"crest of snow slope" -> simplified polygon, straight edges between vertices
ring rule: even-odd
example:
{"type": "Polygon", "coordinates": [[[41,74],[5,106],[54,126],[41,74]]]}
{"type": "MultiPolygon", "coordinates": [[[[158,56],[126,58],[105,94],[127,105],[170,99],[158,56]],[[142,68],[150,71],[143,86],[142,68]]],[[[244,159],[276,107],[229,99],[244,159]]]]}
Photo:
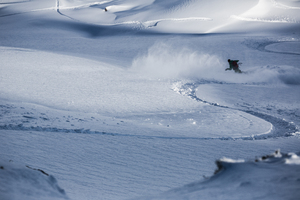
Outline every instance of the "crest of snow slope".
{"type": "Polygon", "coordinates": [[[58,199],[68,199],[66,195],[64,190],[59,187],[57,181],[53,176],[48,174],[42,170],[38,169],[31,168],[30,166],[24,166],[10,162],[4,163],[6,162],[1,161],[0,166],[0,180],[1,178],[0,187],[1,185],[0,193],[1,199],[33,199],[31,200],[45,199],[45,200],[49,199],[53,200],[58,199]]]}
{"type": "Polygon", "coordinates": [[[189,1],[190,0],[182,1],[175,0],[169,1],[159,1],[147,0],[141,1],[129,0],[120,2],[118,1],[104,1],[88,4],[81,1],[74,1],[60,0],[61,3],[72,7],[61,7],[62,12],[72,18],[82,21],[103,24],[118,24],[129,25],[139,29],[155,27],[154,31],[171,32],[192,32],[197,33],[204,32],[237,31],[254,30],[259,31],[258,28],[262,28],[261,22],[276,23],[281,23],[274,25],[270,24],[265,28],[278,29],[286,27],[284,23],[290,23],[289,27],[296,27],[299,22],[299,2],[288,0],[283,1],[273,0],[251,0],[243,1],[231,0],[226,2],[217,0],[189,1]],[[243,28],[240,20],[245,22],[243,28]],[[253,24],[247,22],[259,22],[253,24]],[[104,9],[108,10],[105,13],[104,9]]]}
{"type": "Polygon", "coordinates": [[[257,4],[253,7],[247,11],[239,15],[233,14],[229,17],[233,20],[231,20],[226,24],[225,24],[220,27],[209,30],[212,32],[217,31],[219,32],[228,30],[241,32],[250,31],[266,30],[281,31],[285,29],[298,30],[300,19],[299,10],[300,12],[300,5],[299,1],[289,0],[259,0],[257,4]],[[243,25],[243,28],[240,27],[243,25]]]}
{"type": "Polygon", "coordinates": [[[264,156],[253,161],[234,160],[226,158],[221,159],[216,161],[218,168],[215,175],[204,181],[192,183],[181,188],[174,189],[158,196],[153,197],[139,198],[142,199],[170,199],[174,200],[181,199],[187,199],[191,200],[198,199],[249,199],[286,199],[295,200],[299,198],[300,192],[300,156],[294,153],[282,154],[278,151],[273,154],[264,156]]]}
{"type": "Polygon", "coordinates": [[[16,4],[9,4],[9,1],[5,1],[4,5],[7,9],[12,11],[9,15],[34,12],[43,12],[49,10],[57,11],[62,17],[66,17],[72,21],[90,24],[126,26],[133,29],[145,29],[155,31],[173,33],[191,33],[253,31],[276,30],[281,30],[285,28],[291,28],[296,29],[299,22],[299,2],[290,0],[281,1],[275,0],[248,0],[244,1],[232,0],[227,1],[213,0],[194,1],[186,0],[182,1],[176,0],[167,1],[161,0],[144,0],[140,1],[136,0],[128,0],[124,1],[110,0],[99,1],[65,0],[48,1],[42,0],[35,0],[27,2],[23,2],[16,4]]]}
{"type": "Polygon", "coordinates": [[[193,1],[188,0],[182,1],[175,0],[167,1],[158,0],[160,1],[147,0],[139,1],[132,0],[122,1],[111,1],[91,2],[91,4],[84,3],[81,1],[75,1],[59,0],[59,10],[65,15],[77,20],[101,24],[108,24],[129,25],[135,28],[141,29],[155,27],[155,31],[172,32],[203,32],[216,26],[224,23],[232,13],[232,9],[228,9],[234,5],[235,10],[234,13],[237,14],[244,12],[254,5],[253,1],[249,0],[241,2],[240,1],[232,0],[225,2],[217,0],[193,1]],[[104,11],[105,8],[107,12],[104,11]]]}
{"type": "MultiPolygon", "coordinates": [[[[300,9],[300,3],[297,4],[299,7],[293,7],[285,5],[280,3],[276,0],[260,0],[258,4],[254,7],[248,11],[239,16],[232,15],[234,16],[231,17],[238,19],[248,21],[257,21],[275,23],[300,23],[300,18],[299,13],[300,9]]],[[[283,1],[286,3],[290,3],[290,2],[294,3],[296,1],[283,1]]]]}
{"type": "Polygon", "coordinates": [[[134,0],[118,1],[100,1],[102,2],[77,1],[59,0],[58,3],[60,12],[69,17],[77,20],[89,23],[93,23],[111,25],[127,25],[132,26],[135,28],[144,28],[156,26],[160,22],[169,22],[174,21],[178,22],[197,21],[206,21],[212,19],[205,17],[193,16],[177,17],[173,17],[164,14],[169,10],[173,10],[175,8],[184,6],[190,3],[189,1],[180,1],[176,0],[170,1],[160,1],[148,0],[138,1],[134,0]]]}

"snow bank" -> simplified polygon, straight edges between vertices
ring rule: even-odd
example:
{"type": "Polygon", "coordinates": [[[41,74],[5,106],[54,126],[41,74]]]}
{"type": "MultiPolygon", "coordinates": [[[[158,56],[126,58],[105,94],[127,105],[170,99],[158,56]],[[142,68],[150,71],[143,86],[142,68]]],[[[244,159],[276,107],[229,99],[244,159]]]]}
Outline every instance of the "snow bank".
{"type": "Polygon", "coordinates": [[[33,168],[29,166],[24,166],[20,164],[16,164],[11,161],[7,162],[1,161],[0,164],[0,180],[1,178],[0,187],[1,187],[0,192],[1,199],[33,199],[31,200],[38,199],[68,199],[66,195],[64,190],[59,187],[56,180],[53,176],[48,174],[42,170],[33,168]]]}
{"type": "Polygon", "coordinates": [[[252,161],[246,161],[227,159],[221,159],[216,161],[218,168],[215,173],[215,175],[203,181],[193,183],[180,188],[175,189],[157,196],[153,197],[139,198],[142,199],[174,199],[172,200],[187,199],[191,200],[196,199],[256,199],[260,198],[267,199],[286,199],[297,200],[300,194],[300,161],[299,154],[292,153],[282,154],[277,150],[274,154],[263,156],[252,161]]]}

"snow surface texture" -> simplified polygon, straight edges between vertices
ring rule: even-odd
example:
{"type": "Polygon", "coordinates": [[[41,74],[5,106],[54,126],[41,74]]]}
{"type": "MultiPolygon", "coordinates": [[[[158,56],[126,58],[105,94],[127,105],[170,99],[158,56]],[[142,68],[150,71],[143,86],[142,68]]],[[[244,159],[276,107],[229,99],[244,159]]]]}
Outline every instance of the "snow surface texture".
{"type": "Polygon", "coordinates": [[[298,199],[300,186],[299,168],[300,86],[300,38],[299,21],[300,0],[253,0],[237,1],[203,0],[199,1],[185,0],[109,0],[105,1],[73,0],[1,0],[0,5],[0,152],[1,199],[162,199],[298,199]],[[240,59],[242,74],[226,71],[228,59],[240,59]],[[296,152],[286,154],[278,152],[262,157],[279,148],[284,152],[296,152]],[[218,169],[215,176],[215,159],[218,169]]]}
{"type": "Polygon", "coordinates": [[[235,160],[224,158],[216,161],[218,168],[216,171],[214,176],[202,182],[196,182],[177,189],[174,189],[161,195],[155,197],[143,198],[146,199],[225,199],[271,199],[297,199],[300,194],[299,187],[300,183],[299,168],[300,160],[299,156],[293,153],[285,154],[281,154],[278,150],[274,154],[270,155],[264,156],[251,162],[246,162],[242,160],[235,160]],[[286,170],[278,174],[282,169],[283,165],[286,170]],[[268,190],[263,186],[268,182],[268,190]],[[295,176],[288,176],[292,172],[295,176]]]}
{"type": "Polygon", "coordinates": [[[9,163],[0,163],[1,191],[1,199],[21,199],[19,198],[26,199],[67,199],[67,197],[64,190],[59,187],[55,178],[47,173],[40,169],[35,169],[28,166],[23,166],[19,164],[14,164],[12,160],[10,160],[9,163]]]}

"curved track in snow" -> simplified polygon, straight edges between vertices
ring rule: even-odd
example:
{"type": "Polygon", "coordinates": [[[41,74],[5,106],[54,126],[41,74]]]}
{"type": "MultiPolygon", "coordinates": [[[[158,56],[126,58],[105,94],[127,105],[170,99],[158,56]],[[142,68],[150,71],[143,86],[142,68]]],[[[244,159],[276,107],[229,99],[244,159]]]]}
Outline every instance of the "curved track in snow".
{"type": "Polygon", "coordinates": [[[266,39],[260,40],[250,40],[252,39],[248,40],[242,43],[244,44],[249,48],[257,50],[262,52],[266,52],[279,54],[294,55],[300,55],[300,53],[296,52],[277,51],[269,50],[265,48],[270,45],[283,43],[290,42],[295,42],[299,43],[299,41],[288,40],[284,41],[272,40],[264,40],[266,39]]]}
{"type": "Polygon", "coordinates": [[[213,106],[221,108],[240,111],[254,116],[262,119],[272,124],[274,128],[270,133],[250,136],[241,137],[235,139],[247,139],[245,140],[254,139],[264,139],[276,137],[285,137],[292,136],[297,132],[299,132],[299,129],[294,124],[279,118],[263,113],[254,111],[246,106],[244,109],[238,108],[234,108],[226,106],[221,105],[217,103],[212,103],[208,101],[200,99],[196,94],[196,88],[202,84],[208,84],[205,82],[192,82],[194,83],[190,83],[182,84],[180,88],[176,88],[176,92],[177,92],[182,95],[187,96],[196,101],[204,103],[213,106]]]}

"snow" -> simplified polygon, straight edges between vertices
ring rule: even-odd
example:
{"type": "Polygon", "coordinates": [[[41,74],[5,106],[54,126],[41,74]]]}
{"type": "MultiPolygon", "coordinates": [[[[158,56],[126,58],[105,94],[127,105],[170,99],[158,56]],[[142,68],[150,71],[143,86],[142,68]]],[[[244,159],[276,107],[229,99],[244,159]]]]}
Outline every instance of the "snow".
{"type": "Polygon", "coordinates": [[[57,185],[57,181],[54,177],[39,169],[35,169],[29,166],[23,166],[20,164],[16,164],[11,160],[6,163],[2,161],[0,165],[1,174],[0,172],[1,182],[1,199],[19,199],[20,197],[24,198],[35,199],[67,199],[67,197],[64,190],[57,185]]]}
{"type": "Polygon", "coordinates": [[[300,2],[293,0],[257,0],[237,1],[203,0],[199,1],[159,0],[90,1],[76,0],[3,0],[0,4],[0,152],[1,199],[206,199],[297,199],[299,195],[300,76],[299,43],[300,2]],[[227,70],[227,59],[238,59],[241,63],[242,75],[227,70]]]}
{"type": "Polygon", "coordinates": [[[298,155],[294,154],[287,154],[281,155],[280,156],[276,155],[269,155],[262,157],[262,160],[244,162],[228,160],[223,159],[216,161],[218,168],[215,175],[210,179],[199,182],[192,183],[181,188],[174,189],[161,195],[153,197],[145,198],[143,199],[199,199],[199,197],[205,199],[209,198],[218,199],[254,199],[258,198],[269,199],[297,199],[299,196],[299,166],[286,164],[282,161],[298,155]],[[278,173],[283,167],[290,172],[285,171],[278,173]],[[289,172],[293,173],[294,177],[288,176],[289,172]],[[266,190],[265,185],[267,181],[268,185],[268,189],[266,190]]]}

